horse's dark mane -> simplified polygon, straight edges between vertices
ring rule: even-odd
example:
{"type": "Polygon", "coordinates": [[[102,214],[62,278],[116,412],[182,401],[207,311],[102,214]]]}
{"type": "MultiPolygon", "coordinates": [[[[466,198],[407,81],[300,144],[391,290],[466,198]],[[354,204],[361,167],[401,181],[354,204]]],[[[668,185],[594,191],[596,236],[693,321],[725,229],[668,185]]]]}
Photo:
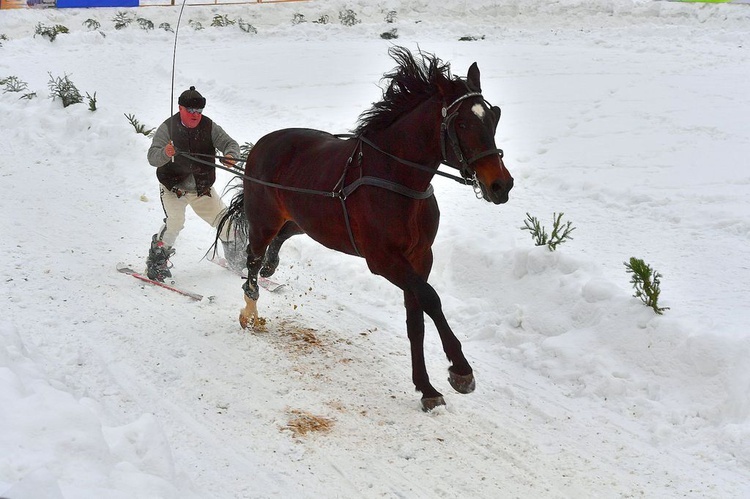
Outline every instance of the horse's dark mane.
{"type": "Polygon", "coordinates": [[[410,111],[420,104],[439,93],[438,84],[448,82],[454,79],[451,74],[449,63],[445,63],[433,55],[419,51],[420,59],[415,58],[407,48],[395,46],[389,49],[389,55],[399,64],[396,68],[383,76],[383,80],[391,80],[383,93],[383,99],[373,104],[373,107],[360,115],[357,126],[353,132],[357,135],[364,134],[369,131],[377,131],[387,128],[406,112],[410,111]]]}

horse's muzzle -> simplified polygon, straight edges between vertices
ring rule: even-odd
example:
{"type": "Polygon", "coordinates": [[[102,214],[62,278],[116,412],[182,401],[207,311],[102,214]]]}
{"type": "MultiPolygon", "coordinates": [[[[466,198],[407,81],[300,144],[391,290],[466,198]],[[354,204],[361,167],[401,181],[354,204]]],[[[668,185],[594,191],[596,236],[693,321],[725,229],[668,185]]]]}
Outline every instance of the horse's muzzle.
{"type": "Polygon", "coordinates": [[[490,185],[488,189],[484,189],[485,199],[495,204],[501,204],[506,203],[509,199],[509,191],[513,188],[514,182],[513,178],[511,176],[506,180],[496,180],[490,185]]]}

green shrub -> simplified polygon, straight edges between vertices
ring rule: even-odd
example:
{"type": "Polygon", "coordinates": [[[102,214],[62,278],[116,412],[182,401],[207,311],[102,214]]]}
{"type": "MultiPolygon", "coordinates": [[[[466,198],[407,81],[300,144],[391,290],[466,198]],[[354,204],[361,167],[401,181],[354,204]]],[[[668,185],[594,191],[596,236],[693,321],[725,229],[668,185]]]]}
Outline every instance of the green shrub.
{"type": "Polygon", "coordinates": [[[37,23],[35,30],[35,35],[33,36],[39,35],[43,37],[48,38],[50,42],[53,42],[56,38],[58,34],[65,34],[69,33],[68,28],[62,25],[48,26],[42,25],[41,23],[37,23]]]}
{"type": "Polygon", "coordinates": [[[387,39],[388,40],[393,39],[397,39],[398,37],[397,29],[395,28],[394,28],[386,32],[382,33],[381,33],[380,37],[383,39],[387,39]]]}
{"type": "Polygon", "coordinates": [[[48,84],[51,94],[51,99],[61,98],[64,108],[74,104],[81,103],[83,102],[83,98],[76,86],[71,82],[67,74],[62,77],[53,77],[51,73],[48,73],[50,77],[48,84]]]}
{"type": "Polygon", "coordinates": [[[28,88],[28,84],[15,76],[10,76],[0,80],[0,86],[5,86],[3,93],[12,92],[22,92],[28,88]]]}
{"type": "Polygon", "coordinates": [[[136,133],[145,135],[146,137],[150,137],[154,134],[155,128],[152,128],[147,130],[145,126],[139,122],[135,116],[131,114],[124,114],[129,122],[135,129],[136,133]]]}
{"type": "Polygon", "coordinates": [[[88,91],[86,95],[89,105],[89,110],[93,112],[97,110],[97,105],[96,107],[97,102],[96,97],[96,92],[94,92],[93,96],[89,95],[88,91]]]}
{"type": "Polygon", "coordinates": [[[468,35],[467,36],[463,36],[459,38],[459,41],[474,41],[483,40],[485,39],[485,35],[478,36],[468,35]]]}
{"type": "Polygon", "coordinates": [[[112,20],[114,22],[114,26],[116,30],[120,30],[125,28],[129,26],[134,20],[134,18],[126,12],[119,11],[112,20]]]}
{"type": "Polygon", "coordinates": [[[537,218],[532,216],[526,212],[527,218],[524,222],[524,227],[521,227],[522,230],[528,230],[531,234],[536,246],[542,246],[546,245],[552,251],[556,250],[557,246],[568,240],[574,239],[570,235],[575,229],[570,221],[562,225],[562,217],[565,213],[553,214],[553,228],[551,233],[548,237],[545,227],[541,225],[537,218]]]}
{"type": "Polygon", "coordinates": [[[634,297],[638,298],[646,305],[652,308],[656,314],[661,315],[669,307],[659,307],[658,302],[660,295],[660,282],[662,275],[654,271],[651,266],[647,264],[641,259],[631,257],[629,262],[623,262],[626,268],[626,272],[632,274],[630,282],[635,290],[634,297]]]}
{"type": "Polygon", "coordinates": [[[211,25],[213,27],[225,27],[230,26],[236,24],[236,21],[230,19],[225,15],[220,15],[216,14],[213,18],[211,25]]]}
{"type": "Polygon", "coordinates": [[[86,28],[93,31],[94,30],[98,30],[101,26],[99,22],[96,20],[89,18],[82,23],[86,28]]]}
{"type": "Polygon", "coordinates": [[[153,30],[154,28],[154,23],[148,19],[139,17],[136,21],[141,28],[141,29],[146,30],[153,30]]]}
{"type": "Polygon", "coordinates": [[[341,23],[346,26],[353,26],[362,22],[358,19],[355,12],[350,9],[346,9],[339,12],[339,19],[341,23]]]}
{"type": "Polygon", "coordinates": [[[258,30],[252,25],[244,21],[240,18],[238,21],[238,24],[241,30],[247,33],[256,34],[258,33],[258,30]]]}

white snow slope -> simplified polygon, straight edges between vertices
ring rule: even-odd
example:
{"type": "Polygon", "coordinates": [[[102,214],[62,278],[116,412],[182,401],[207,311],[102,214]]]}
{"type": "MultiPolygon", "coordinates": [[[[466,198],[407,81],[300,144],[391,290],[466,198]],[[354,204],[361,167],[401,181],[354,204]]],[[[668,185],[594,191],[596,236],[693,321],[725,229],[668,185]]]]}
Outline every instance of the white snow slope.
{"type": "MultiPolygon", "coordinates": [[[[0,280],[0,496],[11,498],[500,497],[750,497],[750,251],[750,93],[750,8],[746,5],[711,5],[622,0],[382,2],[318,0],[300,3],[185,7],[177,47],[174,95],[194,84],[208,99],[206,112],[242,144],[282,127],[303,126],[344,134],[381,94],[380,77],[395,65],[386,52],[393,43],[436,54],[462,76],[474,60],[481,68],[484,97],[504,110],[496,139],[517,182],[508,204],[499,207],[476,199],[470,189],[442,178],[433,181],[442,214],[431,281],[475,371],[478,389],[471,396],[453,393],[445,379],[447,364],[431,322],[425,351],[433,380],[449,405],[425,415],[412,388],[401,291],[368,272],[363,261],[328,250],[302,235],[286,243],[277,277],[286,287],[259,300],[268,331],[243,332],[236,321],[242,302],[241,280],[203,259],[213,231],[193,214],[178,240],[173,272],[179,285],[214,298],[196,302],[114,272],[121,260],[143,269],[149,241],[162,219],[154,169],[145,162],[149,139],[134,132],[125,113],[154,128],[170,114],[173,34],[157,27],[165,21],[176,27],[179,8],[1,11],[0,80],[14,75],[38,96],[28,101],[14,92],[0,92],[0,280]],[[659,316],[635,298],[623,262],[640,257],[662,275],[659,316]],[[520,229],[528,212],[550,228],[553,212],[574,224],[573,238],[551,253],[520,229]],[[48,81],[63,75],[97,100],[97,111],[51,99],[48,81]],[[113,28],[118,11],[151,20],[157,29],[113,28]],[[210,26],[216,14],[253,25],[258,34],[210,26]],[[52,42],[33,33],[37,24],[69,27],[52,42]],[[361,23],[345,27],[338,16],[350,8],[361,23]],[[100,22],[99,31],[83,25],[88,18],[100,22]],[[324,424],[300,426],[305,416],[324,424]],[[398,39],[380,38],[394,28],[398,39]]],[[[219,189],[231,179],[222,171],[219,189]]]]}

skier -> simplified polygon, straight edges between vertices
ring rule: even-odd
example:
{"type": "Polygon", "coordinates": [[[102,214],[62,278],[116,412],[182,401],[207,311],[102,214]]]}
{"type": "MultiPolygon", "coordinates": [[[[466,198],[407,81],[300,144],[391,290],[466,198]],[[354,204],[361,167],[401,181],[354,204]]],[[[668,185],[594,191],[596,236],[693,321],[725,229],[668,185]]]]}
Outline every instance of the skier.
{"type": "MultiPolygon", "coordinates": [[[[240,155],[239,144],[217,124],[202,113],[207,100],[192,86],[178,97],[179,112],[166,120],[158,127],[147,155],[149,163],[156,168],[156,174],[159,184],[161,201],[165,215],[161,229],[153,235],[147,261],[147,276],[151,279],[163,282],[165,278],[172,277],[168,259],[175,253],[174,242],[184,226],[186,209],[189,205],[197,215],[215,228],[227,207],[213,187],[216,177],[216,168],[180,154],[185,153],[206,161],[211,161],[217,150],[223,153],[222,165],[233,166],[240,155]]],[[[246,265],[244,247],[239,241],[235,242],[234,231],[228,225],[219,238],[222,242],[225,257],[230,268],[241,271],[246,265]]]]}

